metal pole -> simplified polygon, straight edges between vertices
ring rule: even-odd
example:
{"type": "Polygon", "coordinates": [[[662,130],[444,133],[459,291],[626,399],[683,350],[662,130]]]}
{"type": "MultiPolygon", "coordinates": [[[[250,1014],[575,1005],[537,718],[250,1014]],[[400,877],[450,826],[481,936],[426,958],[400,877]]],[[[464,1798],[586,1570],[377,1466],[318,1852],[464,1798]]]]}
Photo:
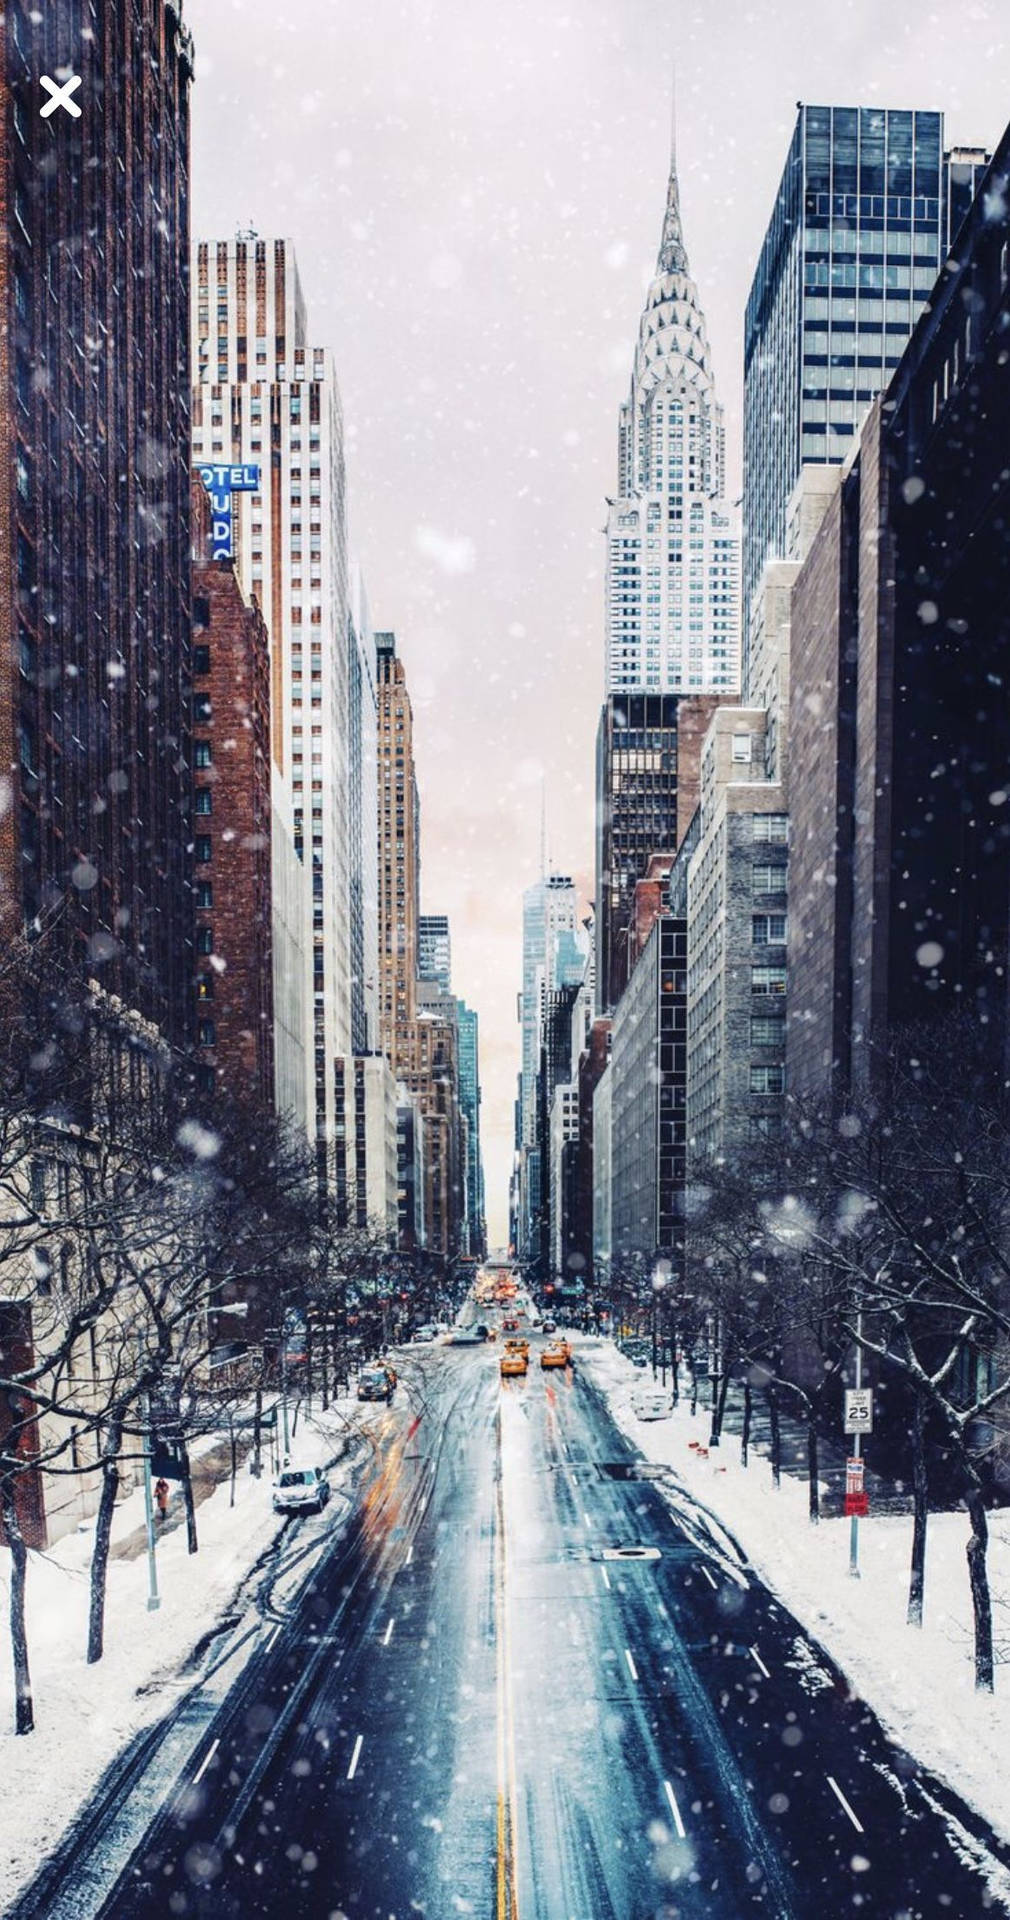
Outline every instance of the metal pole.
{"type": "Polygon", "coordinates": [[[144,1395],[141,1404],[143,1431],[144,1486],[149,1584],[147,1611],[152,1612],[160,1609],[156,1562],[156,1544],[152,1487],[151,1456],[151,1440],[149,1410],[149,1397],[144,1395]]]}
{"type": "Polygon", "coordinates": [[[283,1445],[284,1461],[288,1460],[290,1452],[290,1443],[288,1417],[287,1382],[287,1337],[286,1332],[282,1327],[281,1352],[281,1394],[283,1433],[283,1445]]]}
{"type": "MultiPolygon", "coordinates": [[[[860,1578],[858,1559],[859,1545],[859,1522],[858,1515],[854,1513],[850,1521],[850,1544],[849,1575],[854,1578],[860,1578]]],[[[861,1345],[862,1325],[862,1308],[857,1309],[857,1337],[855,1371],[855,1384],[857,1391],[862,1385],[862,1349],[861,1345]]],[[[857,1459],[861,1458],[861,1434],[857,1431],[853,1437],[853,1456],[857,1459]]]]}

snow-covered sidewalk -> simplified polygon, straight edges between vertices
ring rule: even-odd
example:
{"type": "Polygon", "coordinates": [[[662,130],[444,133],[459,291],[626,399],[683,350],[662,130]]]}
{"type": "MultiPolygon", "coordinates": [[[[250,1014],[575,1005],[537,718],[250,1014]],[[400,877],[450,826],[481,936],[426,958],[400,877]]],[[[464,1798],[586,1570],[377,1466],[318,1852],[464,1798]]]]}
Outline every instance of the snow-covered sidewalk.
{"type": "MultiPolygon", "coordinates": [[[[160,1609],[147,1611],[148,1575],[146,1553],[109,1557],[104,1660],[90,1668],[85,1662],[92,1528],[65,1536],[48,1554],[31,1553],[28,1574],[28,1628],[37,1729],[27,1737],[13,1735],[13,1689],[9,1646],[0,1645],[0,1775],[3,1779],[3,1820],[0,1829],[0,1912],[35,1871],[110,1764],[134,1735],[165,1713],[174,1696],[197,1677],[181,1673],[193,1652],[229,1611],[247,1574],[275,1539],[285,1520],[272,1509],[272,1478],[264,1456],[264,1475],[256,1480],[245,1463],[237,1474],[234,1508],[229,1505],[229,1475],[197,1509],[199,1553],[187,1555],[185,1525],[168,1529],[156,1548],[160,1609]]],[[[339,1490],[351,1469],[350,1455],[343,1459],[355,1399],[338,1400],[328,1413],[301,1420],[291,1450],[293,1465],[306,1466],[340,1460],[330,1475],[334,1498],[322,1514],[297,1521],[301,1545],[315,1535],[321,1552],[341,1505],[339,1490]]],[[[144,1525],[143,1491],[137,1488],[115,1511],[112,1543],[125,1542],[144,1525]]],[[[10,1554],[0,1548],[0,1601],[5,1629],[10,1580],[10,1554]]],[[[296,1584],[309,1575],[308,1557],[293,1571],[296,1584]]]]}
{"type": "Polygon", "coordinates": [[[997,1654],[1009,1663],[998,1667],[995,1698],[975,1694],[972,1655],[971,1606],[965,1553],[969,1526],[963,1513],[931,1515],[928,1533],[924,1627],[912,1630],[905,1622],[912,1523],[910,1516],[871,1516],[860,1525],[860,1579],[849,1577],[849,1521],[835,1517],[810,1525],[805,1481],[786,1475],[776,1491],[768,1461],[756,1455],[742,1468],[738,1436],[726,1434],[720,1450],[700,1459],[689,1443],[706,1444],[709,1421],[701,1410],[693,1420],[684,1400],[668,1420],[642,1422],[631,1409],[634,1392],[652,1385],[652,1372],[636,1371],[611,1343],[587,1338],[578,1342],[578,1367],[604,1394],[616,1423],[648,1461],[671,1467],[676,1475],[665,1492],[671,1505],[691,1525],[691,1501],[700,1502],[727,1530],[721,1549],[734,1561],[734,1538],[758,1574],[826,1650],[897,1741],[962,1795],[1002,1837],[1010,1839],[1010,1808],[1004,1775],[1010,1750],[1010,1511],[992,1513],[989,1561],[997,1654]]]}

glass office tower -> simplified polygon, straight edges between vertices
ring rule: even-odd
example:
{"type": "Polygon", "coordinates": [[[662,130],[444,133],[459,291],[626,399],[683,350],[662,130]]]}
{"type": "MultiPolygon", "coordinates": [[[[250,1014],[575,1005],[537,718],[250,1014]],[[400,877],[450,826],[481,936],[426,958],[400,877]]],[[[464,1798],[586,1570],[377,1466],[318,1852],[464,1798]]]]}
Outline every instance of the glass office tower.
{"type": "Polygon", "coordinates": [[[942,113],[873,108],[801,107],[748,300],[745,323],[743,629],[743,689],[747,698],[750,611],[767,558],[785,557],[786,505],[802,464],[842,461],[873,397],[886,386],[926,300],[988,158],[980,148],[944,153],[942,113]]]}

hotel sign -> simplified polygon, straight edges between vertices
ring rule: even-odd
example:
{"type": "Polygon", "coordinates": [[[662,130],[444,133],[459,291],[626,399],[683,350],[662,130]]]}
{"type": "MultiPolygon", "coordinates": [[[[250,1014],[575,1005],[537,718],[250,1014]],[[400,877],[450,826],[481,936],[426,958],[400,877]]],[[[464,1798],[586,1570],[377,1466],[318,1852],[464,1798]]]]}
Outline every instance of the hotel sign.
{"type": "Polygon", "coordinates": [[[211,557],[215,560],[231,560],[234,556],[232,514],[232,495],[236,492],[259,492],[261,470],[259,464],[206,464],[199,467],[199,477],[209,496],[212,516],[211,531],[211,557]]]}

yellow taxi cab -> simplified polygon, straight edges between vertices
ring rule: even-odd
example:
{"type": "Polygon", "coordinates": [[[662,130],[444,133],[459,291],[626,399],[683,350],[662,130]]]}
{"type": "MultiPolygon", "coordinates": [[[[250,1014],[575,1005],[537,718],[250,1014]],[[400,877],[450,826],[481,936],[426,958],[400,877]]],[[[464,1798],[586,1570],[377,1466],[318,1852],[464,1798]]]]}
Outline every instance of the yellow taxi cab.
{"type": "Polygon", "coordinates": [[[571,1360],[571,1351],[567,1343],[563,1341],[551,1341],[543,1350],[540,1363],[542,1370],[567,1368],[571,1360]]]}
{"type": "Polygon", "coordinates": [[[500,1374],[501,1378],[512,1377],[525,1377],[528,1371],[528,1356],[526,1352],[509,1344],[502,1353],[500,1361],[500,1374]]]}

